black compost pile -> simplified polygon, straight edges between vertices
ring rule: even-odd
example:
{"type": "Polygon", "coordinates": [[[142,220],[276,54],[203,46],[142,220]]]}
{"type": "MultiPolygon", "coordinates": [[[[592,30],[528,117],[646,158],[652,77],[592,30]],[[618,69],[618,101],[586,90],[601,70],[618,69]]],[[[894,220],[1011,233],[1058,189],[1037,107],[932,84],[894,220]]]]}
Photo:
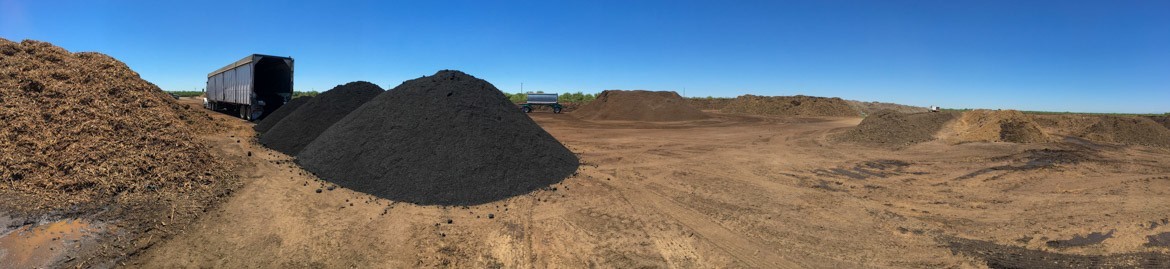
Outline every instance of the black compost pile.
{"type": "Polygon", "coordinates": [[[259,133],[264,133],[270,129],[302,105],[308,102],[313,97],[309,96],[303,96],[291,100],[267,116],[252,128],[259,133]]]}
{"type": "Polygon", "coordinates": [[[295,155],[312,142],[323,132],[336,122],[381,93],[383,89],[376,85],[365,81],[356,81],[335,87],[310,100],[287,116],[266,132],[260,136],[259,142],[272,149],[291,155],[295,155]]]}
{"type": "Polygon", "coordinates": [[[427,205],[471,205],[485,203],[523,194],[561,181],[575,172],[579,164],[578,157],[519,110],[492,84],[459,71],[443,70],[433,75],[408,81],[376,98],[336,123],[297,156],[298,163],[321,178],[351,189],[389,199],[427,205]]]}

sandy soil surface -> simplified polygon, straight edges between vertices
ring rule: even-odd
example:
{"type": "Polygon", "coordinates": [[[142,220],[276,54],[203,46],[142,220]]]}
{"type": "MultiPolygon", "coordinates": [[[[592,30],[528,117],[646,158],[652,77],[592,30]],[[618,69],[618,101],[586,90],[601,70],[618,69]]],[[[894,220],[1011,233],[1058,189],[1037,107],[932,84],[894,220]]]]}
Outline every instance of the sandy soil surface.
{"type": "MultiPolygon", "coordinates": [[[[322,182],[297,167],[287,156],[247,140],[219,145],[226,156],[246,163],[240,170],[245,184],[230,199],[178,234],[125,261],[127,267],[157,268],[182,267],[348,267],[371,268],[431,267],[520,268],[579,267],[625,268],[662,267],[703,268],[964,268],[1011,267],[1013,262],[1087,258],[1087,266],[1164,267],[1170,248],[1150,243],[1159,234],[1170,232],[1165,220],[1170,217],[1170,150],[1100,145],[1074,139],[1042,144],[982,143],[950,144],[930,142],[894,150],[828,142],[827,136],[859,123],[860,118],[799,118],[726,115],[711,112],[713,119],[687,122],[655,123],[581,121],[570,114],[530,113],[535,120],[581,158],[579,173],[559,184],[518,197],[471,207],[419,206],[379,199],[322,182]],[[1134,264],[1127,254],[1147,258],[1134,264]],[[987,262],[1018,254],[1004,263],[987,262]]],[[[250,124],[235,120],[232,131],[218,136],[253,137],[250,124]]]]}

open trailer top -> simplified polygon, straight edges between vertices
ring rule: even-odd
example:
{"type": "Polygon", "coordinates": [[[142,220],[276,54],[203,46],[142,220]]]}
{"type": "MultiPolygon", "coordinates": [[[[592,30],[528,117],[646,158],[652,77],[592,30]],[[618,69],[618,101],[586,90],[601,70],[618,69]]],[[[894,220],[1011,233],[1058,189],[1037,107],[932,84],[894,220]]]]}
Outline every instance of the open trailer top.
{"type": "Polygon", "coordinates": [[[234,113],[247,120],[256,120],[261,119],[277,109],[291,99],[293,92],[293,58],[285,57],[257,54],[253,54],[208,74],[207,80],[205,106],[209,109],[234,113]]]}

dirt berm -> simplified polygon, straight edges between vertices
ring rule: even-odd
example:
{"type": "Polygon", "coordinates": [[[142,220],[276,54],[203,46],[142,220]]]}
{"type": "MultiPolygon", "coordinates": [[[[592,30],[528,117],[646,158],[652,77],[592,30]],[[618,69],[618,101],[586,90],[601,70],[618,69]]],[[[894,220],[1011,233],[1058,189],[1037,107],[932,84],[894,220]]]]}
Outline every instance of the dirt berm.
{"type": "Polygon", "coordinates": [[[723,112],[732,113],[779,116],[821,116],[844,117],[857,117],[861,114],[852,107],[850,103],[840,98],[833,98],[806,96],[801,95],[793,96],[766,96],[742,95],[732,100],[722,108],[723,112]]]}
{"type": "Polygon", "coordinates": [[[259,142],[265,146],[289,155],[295,156],[306,146],[315,140],[321,133],[356,109],[383,92],[382,88],[372,83],[363,81],[357,81],[337,86],[314,97],[287,116],[266,132],[260,135],[259,142]]]}
{"type": "Polygon", "coordinates": [[[81,218],[115,227],[116,232],[98,234],[108,247],[93,252],[79,251],[82,257],[73,257],[72,263],[80,263],[90,259],[107,260],[126,255],[152,242],[138,237],[149,232],[152,238],[160,238],[193,218],[193,213],[223,194],[233,180],[193,133],[213,125],[210,116],[181,104],[155,85],[144,80],[125,64],[107,55],[91,52],[72,53],[48,43],[28,40],[18,43],[0,38],[0,188],[0,214],[31,222],[67,218],[81,218]],[[172,227],[154,227],[169,214],[165,219],[172,227]]]}
{"type": "Polygon", "coordinates": [[[333,125],[297,156],[297,162],[323,179],[354,190],[393,200],[428,205],[470,205],[484,203],[526,193],[561,181],[574,173],[579,165],[577,157],[515,106],[492,84],[459,71],[444,70],[429,76],[407,81],[372,100],[333,125]]]}
{"type": "Polygon", "coordinates": [[[953,126],[951,142],[961,143],[972,142],[1001,142],[1024,143],[1040,143],[1049,141],[1048,135],[1043,132],[1030,116],[1014,110],[986,110],[982,109],[964,112],[957,123],[953,126]]]}
{"type": "Polygon", "coordinates": [[[1155,121],[1145,117],[1129,116],[1099,116],[1099,120],[1087,128],[1079,136],[1090,140],[1115,143],[1129,145],[1137,145],[1159,147],[1170,147],[1170,130],[1155,121]]]}
{"type": "Polygon", "coordinates": [[[676,121],[697,120],[709,118],[706,114],[688,104],[680,95],[672,91],[620,90],[605,90],[594,100],[582,106],[572,114],[580,118],[590,120],[615,120],[638,121],[676,121]]]}
{"type": "Polygon", "coordinates": [[[858,126],[830,138],[840,142],[852,142],[866,144],[872,144],[884,146],[898,147],[935,140],[938,133],[949,123],[960,116],[956,112],[940,112],[934,113],[930,112],[909,114],[901,113],[891,110],[882,110],[865,117],[858,126]]]}
{"type": "Polygon", "coordinates": [[[259,133],[263,133],[270,129],[302,105],[308,102],[313,97],[309,96],[303,96],[291,100],[269,115],[268,115],[252,128],[259,133]]]}

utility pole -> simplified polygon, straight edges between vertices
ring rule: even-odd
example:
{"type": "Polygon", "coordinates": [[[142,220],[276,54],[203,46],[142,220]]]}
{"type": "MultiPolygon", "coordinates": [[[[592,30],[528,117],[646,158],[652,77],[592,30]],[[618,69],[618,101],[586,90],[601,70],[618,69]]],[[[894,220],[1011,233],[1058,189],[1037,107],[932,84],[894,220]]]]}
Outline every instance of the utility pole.
{"type": "Polygon", "coordinates": [[[524,92],[524,88],[523,84],[524,84],[522,81],[521,85],[521,89],[520,93],[526,93],[524,92]]]}

